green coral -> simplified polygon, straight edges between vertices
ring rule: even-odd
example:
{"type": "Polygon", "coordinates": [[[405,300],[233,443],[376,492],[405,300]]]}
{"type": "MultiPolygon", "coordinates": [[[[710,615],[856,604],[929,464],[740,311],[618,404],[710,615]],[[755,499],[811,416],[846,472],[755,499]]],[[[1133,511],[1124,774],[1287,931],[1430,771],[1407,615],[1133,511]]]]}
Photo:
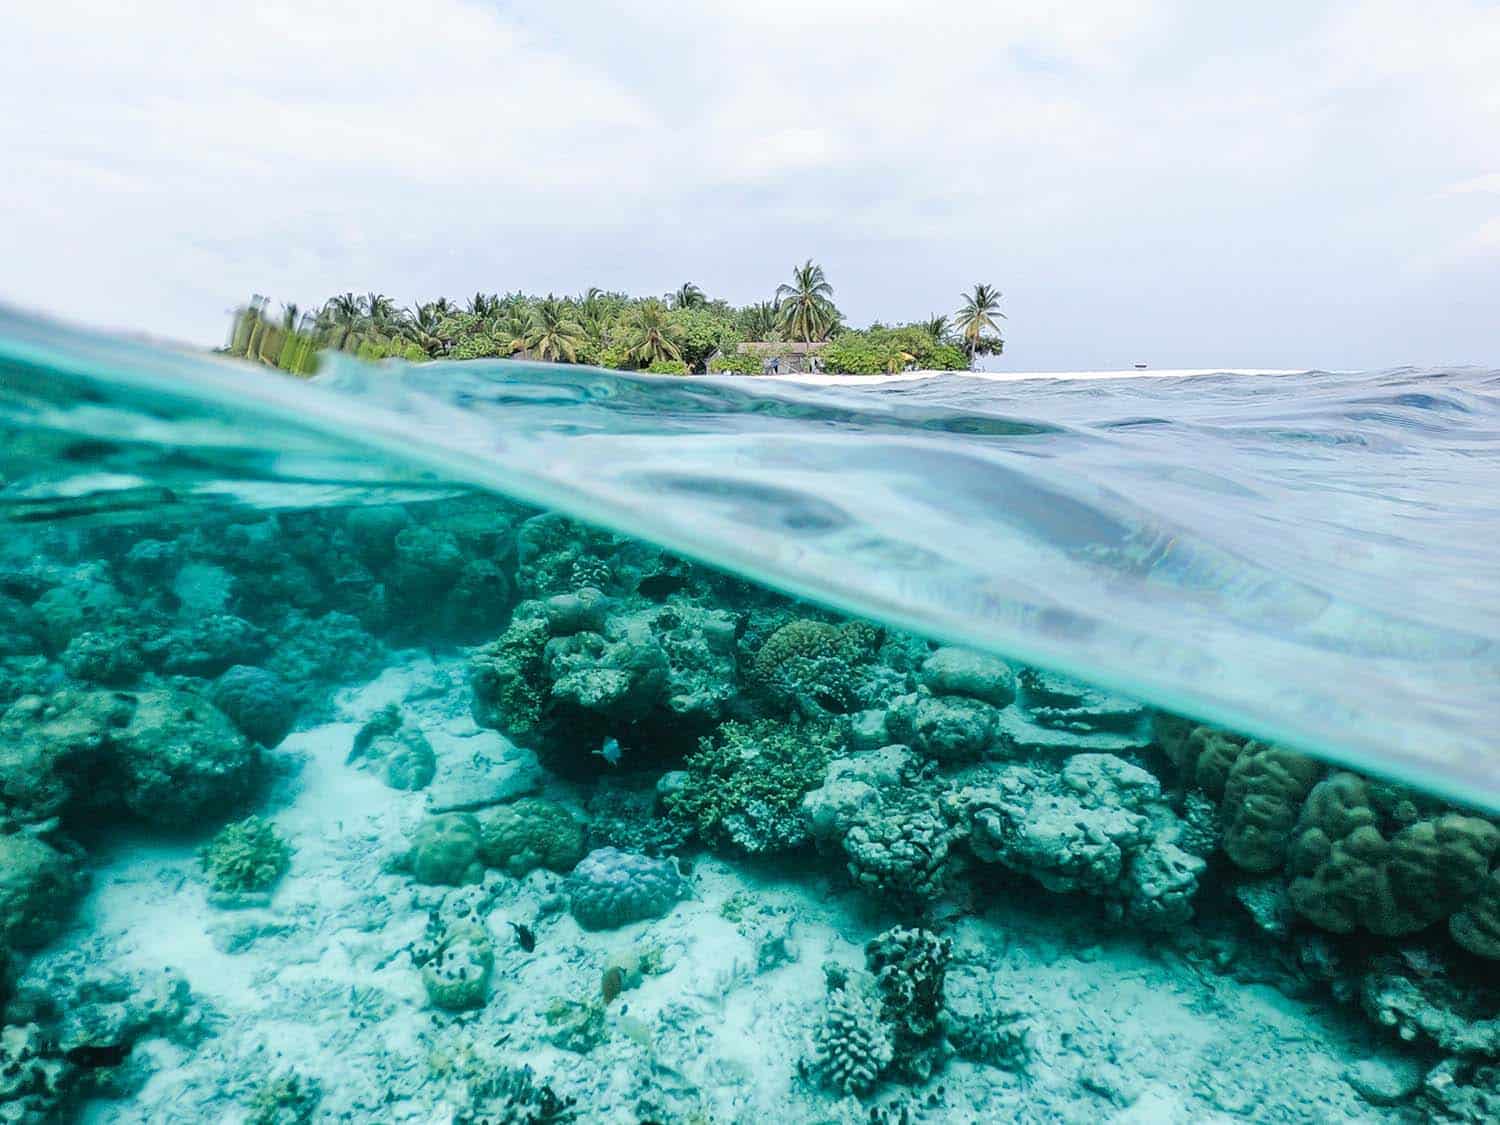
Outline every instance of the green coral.
{"type": "Polygon", "coordinates": [[[220,894],[262,893],[270,891],[289,869],[293,849],[270,822],[253,815],[243,820],[227,825],[199,853],[200,862],[209,879],[212,890],[220,894]]]}
{"type": "Polygon", "coordinates": [[[513,803],[497,807],[483,814],[480,819],[481,837],[479,852],[484,863],[519,877],[540,866],[563,874],[572,869],[585,853],[584,828],[565,808],[555,802],[540,798],[523,798],[513,803]]]}
{"type": "Polygon", "coordinates": [[[481,828],[476,816],[464,813],[448,813],[430,817],[419,825],[412,838],[412,845],[405,862],[416,880],[422,884],[459,886],[482,881],[483,868],[480,858],[481,828]]]}
{"type": "Polygon", "coordinates": [[[806,826],[799,812],[803,796],[819,785],[840,741],[837,729],[827,724],[781,722],[762,720],[749,723],[726,721],[714,736],[701,739],[699,751],[687,760],[684,779],[664,799],[670,816],[690,824],[705,842],[754,854],[781,851],[797,847],[808,839],[806,826]]]}
{"type": "Polygon", "coordinates": [[[548,623],[539,603],[532,602],[518,607],[510,625],[497,640],[481,647],[472,654],[469,673],[475,719],[480,725],[505,730],[519,739],[542,726],[548,691],[545,675],[544,653],[550,638],[548,623]]]}

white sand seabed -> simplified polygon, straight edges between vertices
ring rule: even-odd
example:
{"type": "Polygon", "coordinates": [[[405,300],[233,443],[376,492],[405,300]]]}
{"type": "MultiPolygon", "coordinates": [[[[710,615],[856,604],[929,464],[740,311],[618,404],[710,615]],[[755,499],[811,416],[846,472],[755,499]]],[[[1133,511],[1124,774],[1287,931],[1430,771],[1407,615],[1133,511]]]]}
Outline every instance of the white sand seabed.
{"type": "MultiPolygon", "coordinates": [[[[101,859],[76,928],[38,960],[87,957],[91,971],[179,971],[214,1017],[217,1033],[193,1050],[147,1044],[158,1071],[134,1099],[94,1103],[83,1119],[91,1125],[187,1121],[242,1122],[258,1086],[289,1067],[320,1082],[324,1097],[314,1120],[444,1125],[454,1118],[441,1061],[477,1043],[578,1097],[579,1121],[630,1125],[649,1120],[865,1122],[869,1104],[920,1098],[923,1121],[1178,1123],[1242,1120],[1395,1121],[1394,1115],[1361,1102],[1340,1076],[1353,1059],[1386,1053],[1358,1019],[1204,972],[1160,942],[1101,924],[1093,904],[1047,894],[941,905],[938,920],[956,947],[948,978],[976,974],[1031,1019],[1034,1055],[1026,1074],[955,1060],[919,1094],[887,1084],[863,1107],[810,1086],[798,1071],[824,1007],[824,963],[861,967],[864,943],[893,924],[917,924],[853,889],[833,865],[747,864],[703,856],[690,869],[691,895],[664,918],[603,933],[585,933],[561,906],[565,881],[546,871],[515,879],[490,871],[481,887],[419,887],[386,865],[426,812],[426,795],[389,789],[345,760],[357,726],[387,702],[398,702],[436,747],[439,773],[465,770],[505,740],[471,722],[460,662],[412,658],[338,700],[337,720],[296,732],[270,755],[279,777],[262,810],[297,847],[292,866],[268,909],[229,912],[209,906],[192,847],[123,844],[101,859]],[[492,995],[484,1010],[456,1018],[430,1009],[409,951],[425,939],[429,918],[456,910],[455,902],[475,907],[498,950],[492,995]],[[553,1000],[596,1001],[606,959],[624,950],[661,949],[665,971],[621,995],[607,1011],[604,1041],[581,1055],[550,1043],[543,1012],[553,1000]],[[536,948],[525,952],[515,939],[514,923],[533,928],[536,948]],[[732,896],[749,903],[735,922],[723,910],[732,896]]],[[[545,794],[580,809],[580,790],[548,779],[545,794]]]]}

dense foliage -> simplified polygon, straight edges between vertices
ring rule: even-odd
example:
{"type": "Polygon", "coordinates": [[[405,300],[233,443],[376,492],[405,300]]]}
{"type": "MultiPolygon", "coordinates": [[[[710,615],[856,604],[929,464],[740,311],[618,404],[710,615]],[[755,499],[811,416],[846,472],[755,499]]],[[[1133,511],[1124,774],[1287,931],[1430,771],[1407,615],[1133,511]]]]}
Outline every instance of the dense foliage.
{"type": "Polygon", "coordinates": [[[774,299],[736,307],[687,281],[663,298],[637,298],[592,287],[578,296],[476,293],[461,303],[442,298],[400,310],[386,294],[343,292],[312,312],[287,304],[276,317],[259,295],[237,313],[226,352],[303,376],[315,373],[319,351],[340,351],[367,360],[394,358],[412,362],[440,359],[516,358],[675,374],[706,373],[761,374],[768,355],[740,353],[742,343],[817,345],[817,364],[832,373],[873,374],[913,369],[958,369],[971,366],[974,356],[1000,352],[998,292],[988,285],[975,286],[953,318],[938,316],[898,327],[847,328],[822,266],[810,260],[795,269],[791,281],[778,287],[774,299]]]}

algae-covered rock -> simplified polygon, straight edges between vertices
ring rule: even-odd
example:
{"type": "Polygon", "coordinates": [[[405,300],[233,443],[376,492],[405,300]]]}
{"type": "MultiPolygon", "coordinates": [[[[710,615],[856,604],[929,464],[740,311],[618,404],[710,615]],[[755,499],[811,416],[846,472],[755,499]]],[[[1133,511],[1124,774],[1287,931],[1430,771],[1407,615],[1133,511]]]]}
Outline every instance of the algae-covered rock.
{"type": "Polygon", "coordinates": [[[479,816],[481,831],[480,856],[486,865],[499,868],[518,878],[538,867],[564,873],[570,871],[584,855],[584,828],[569,811],[555,802],[540,798],[523,798],[515,802],[485,811],[479,816]]]}
{"type": "Polygon", "coordinates": [[[857,666],[874,659],[880,638],[877,629],[858,621],[838,625],[804,617],[787,623],[768,636],[756,655],[750,676],[778,704],[811,717],[848,710],[857,703],[857,666]]]}
{"type": "Polygon", "coordinates": [[[65,926],[71,904],[83,884],[75,860],[47,843],[27,833],[0,834],[0,950],[8,948],[27,950],[39,948],[54,938],[65,926]]]}
{"type": "Polygon", "coordinates": [[[295,724],[298,711],[298,702],[290,687],[278,676],[264,669],[245,665],[235,665],[226,670],[215,683],[211,695],[212,702],[246,735],[264,747],[273,748],[283,740],[295,724]]]}
{"type": "Polygon", "coordinates": [[[61,661],[70,676],[82,682],[112,687],[124,687],[136,682],[144,668],[144,659],[133,638],[123,630],[82,632],[74,636],[61,656],[61,661]]]}
{"type": "Polygon", "coordinates": [[[800,811],[804,795],[820,784],[839,737],[834,729],[826,726],[765,720],[747,724],[731,721],[721,725],[715,736],[703,738],[698,752],[689,758],[680,780],[663,800],[671,815],[690,824],[705,842],[753,855],[791,850],[806,842],[809,833],[800,811]]]}
{"type": "Polygon", "coordinates": [[[357,733],[347,760],[373,772],[388,786],[396,790],[413,791],[425,788],[433,781],[436,773],[436,755],[427,739],[417,727],[406,723],[400,708],[393,704],[374,715],[357,733]]]}
{"type": "Polygon", "coordinates": [[[996,709],[989,703],[961,696],[936,696],[924,693],[913,693],[897,698],[887,712],[887,723],[891,737],[940,762],[961,762],[978,760],[993,741],[997,718],[996,709]]]}
{"type": "Polygon", "coordinates": [[[448,932],[434,955],[422,966],[421,975],[424,987],[433,1006],[448,1011],[463,1011],[481,1008],[487,1003],[494,964],[493,944],[487,932],[478,926],[460,925],[448,932]]]}
{"type": "Polygon", "coordinates": [[[1014,701],[1016,693],[1015,676],[1008,664],[997,657],[975,650],[953,647],[943,647],[932,653],[921,666],[921,679],[934,695],[956,695],[976,698],[999,708],[1005,707],[1014,701]]]}
{"type": "Polygon", "coordinates": [[[459,886],[483,881],[483,866],[480,860],[481,830],[479,822],[473,815],[462,813],[448,813],[429,817],[420,824],[413,836],[407,859],[407,866],[416,880],[422,884],[459,886]]]}
{"type": "Polygon", "coordinates": [[[904,1081],[925,1082],[943,1066],[950,1051],[943,1037],[942,1013],[947,966],[952,954],[952,943],[926,929],[895,927],[881,934],[866,945],[866,966],[873,978],[882,1022],[890,1029],[894,1051],[891,1067],[904,1081]]]}
{"type": "Polygon", "coordinates": [[[583,928],[591,930],[614,929],[631,923],[665,916],[686,893],[686,885],[675,863],[668,859],[654,858],[607,847],[593,850],[575,867],[569,879],[570,908],[574,917],[583,928]]]}
{"type": "Polygon", "coordinates": [[[122,803],[130,812],[161,827],[191,828],[209,814],[229,807],[248,796],[256,778],[259,756],[255,747],[225,716],[201,696],[173,689],[138,692],[127,724],[112,736],[122,803]]]}

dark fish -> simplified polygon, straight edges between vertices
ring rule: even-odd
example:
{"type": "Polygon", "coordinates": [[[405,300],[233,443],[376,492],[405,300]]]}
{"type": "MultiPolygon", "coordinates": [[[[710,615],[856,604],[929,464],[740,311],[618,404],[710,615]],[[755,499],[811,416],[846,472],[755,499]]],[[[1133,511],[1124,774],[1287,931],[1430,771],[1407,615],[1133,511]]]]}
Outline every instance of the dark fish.
{"type": "Polygon", "coordinates": [[[511,922],[518,943],[522,949],[528,953],[534,951],[536,942],[535,934],[529,927],[519,923],[511,922]]]}

